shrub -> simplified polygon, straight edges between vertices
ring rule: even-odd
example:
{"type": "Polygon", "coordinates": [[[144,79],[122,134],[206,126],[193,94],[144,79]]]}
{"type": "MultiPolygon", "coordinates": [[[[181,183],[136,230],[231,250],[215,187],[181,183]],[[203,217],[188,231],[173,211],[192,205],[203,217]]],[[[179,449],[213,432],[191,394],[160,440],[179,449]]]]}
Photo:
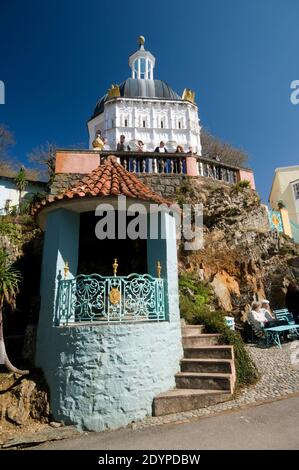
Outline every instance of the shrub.
{"type": "Polygon", "coordinates": [[[7,236],[10,241],[15,245],[19,246],[22,242],[22,231],[20,226],[10,222],[7,222],[3,216],[2,221],[0,218],[0,235],[4,235],[7,236]]]}
{"type": "Polygon", "coordinates": [[[220,344],[229,344],[234,346],[236,373],[236,386],[239,387],[255,383],[258,378],[258,372],[255,366],[245,348],[244,343],[239,333],[230,329],[227,325],[225,319],[225,313],[221,311],[213,309],[213,294],[210,287],[206,284],[193,277],[192,274],[180,275],[180,308],[181,316],[190,324],[203,324],[207,333],[220,333],[220,344]]]}
{"type": "Polygon", "coordinates": [[[233,190],[236,192],[239,192],[243,190],[244,189],[250,189],[250,182],[247,180],[241,180],[233,186],[233,190]]]}

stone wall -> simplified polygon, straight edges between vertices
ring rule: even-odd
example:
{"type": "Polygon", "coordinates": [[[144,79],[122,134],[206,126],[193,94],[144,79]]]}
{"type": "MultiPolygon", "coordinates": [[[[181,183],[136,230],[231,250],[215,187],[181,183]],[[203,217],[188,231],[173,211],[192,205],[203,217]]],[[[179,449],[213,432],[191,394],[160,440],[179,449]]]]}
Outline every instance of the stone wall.
{"type": "MultiPolygon", "coordinates": [[[[229,183],[204,177],[198,176],[176,175],[172,176],[165,174],[157,175],[159,174],[142,174],[137,175],[142,182],[153,189],[158,194],[171,199],[175,199],[180,192],[181,188],[188,190],[188,186],[192,187],[193,184],[204,187],[205,186],[216,188],[223,187],[232,187],[229,183]]],[[[82,179],[87,174],[72,173],[74,174],[57,173],[51,187],[51,194],[58,194],[64,191],[82,179]]]]}
{"type": "Polygon", "coordinates": [[[68,174],[62,173],[58,173],[60,174],[55,174],[55,176],[51,186],[51,190],[50,192],[55,195],[65,191],[66,190],[77,182],[81,180],[87,174],[83,174],[69,173],[68,174]]]}
{"type": "Polygon", "coordinates": [[[55,350],[46,373],[51,393],[52,412],[55,418],[66,423],[76,423],[80,428],[97,431],[122,426],[151,414],[153,398],[158,394],[175,386],[174,375],[178,370],[178,366],[181,355],[180,329],[178,323],[163,322],[159,323],[77,326],[53,328],[52,340],[55,350]]]}

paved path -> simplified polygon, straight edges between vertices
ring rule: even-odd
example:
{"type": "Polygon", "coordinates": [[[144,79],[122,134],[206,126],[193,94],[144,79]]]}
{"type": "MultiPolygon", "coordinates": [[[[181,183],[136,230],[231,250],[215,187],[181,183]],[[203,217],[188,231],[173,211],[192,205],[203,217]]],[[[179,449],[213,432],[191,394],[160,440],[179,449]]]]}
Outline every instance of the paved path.
{"type": "Polygon", "coordinates": [[[148,427],[141,429],[133,430],[128,428],[110,432],[82,434],[80,437],[62,441],[43,444],[36,449],[54,449],[111,450],[115,449],[124,450],[180,450],[197,449],[201,450],[212,449],[228,449],[232,450],[247,449],[299,449],[299,396],[253,407],[248,407],[242,410],[232,412],[228,412],[208,418],[202,418],[195,421],[180,424],[176,423],[148,427]]]}

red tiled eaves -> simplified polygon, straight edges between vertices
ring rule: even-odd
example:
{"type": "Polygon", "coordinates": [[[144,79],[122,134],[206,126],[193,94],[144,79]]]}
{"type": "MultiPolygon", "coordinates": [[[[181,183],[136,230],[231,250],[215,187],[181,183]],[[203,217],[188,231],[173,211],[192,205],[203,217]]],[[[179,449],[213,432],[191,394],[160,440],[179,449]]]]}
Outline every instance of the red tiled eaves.
{"type": "Polygon", "coordinates": [[[106,161],[86,176],[78,183],[63,193],[56,195],[51,195],[36,204],[33,209],[33,213],[35,214],[45,207],[56,202],[77,198],[92,197],[103,197],[123,195],[130,198],[138,199],[157,203],[170,205],[172,202],[163,198],[157,194],[150,188],[140,181],[136,175],[127,171],[124,167],[117,162],[117,158],[111,155],[107,157],[106,161]]]}

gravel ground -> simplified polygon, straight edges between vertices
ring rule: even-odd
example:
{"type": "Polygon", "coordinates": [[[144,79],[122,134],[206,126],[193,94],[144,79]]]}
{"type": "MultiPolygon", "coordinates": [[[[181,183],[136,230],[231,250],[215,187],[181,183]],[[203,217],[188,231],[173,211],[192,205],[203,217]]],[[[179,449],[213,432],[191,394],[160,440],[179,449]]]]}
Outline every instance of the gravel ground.
{"type": "Polygon", "coordinates": [[[188,421],[193,418],[210,415],[228,410],[236,409],[243,406],[262,402],[280,398],[293,393],[299,392],[299,341],[294,341],[283,344],[281,349],[277,347],[265,348],[254,345],[248,345],[246,348],[254,361],[262,377],[256,385],[245,388],[235,399],[200,409],[158,417],[150,417],[140,422],[130,424],[133,429],[140,429],[146,426],[176,422],[188,421]]]}

